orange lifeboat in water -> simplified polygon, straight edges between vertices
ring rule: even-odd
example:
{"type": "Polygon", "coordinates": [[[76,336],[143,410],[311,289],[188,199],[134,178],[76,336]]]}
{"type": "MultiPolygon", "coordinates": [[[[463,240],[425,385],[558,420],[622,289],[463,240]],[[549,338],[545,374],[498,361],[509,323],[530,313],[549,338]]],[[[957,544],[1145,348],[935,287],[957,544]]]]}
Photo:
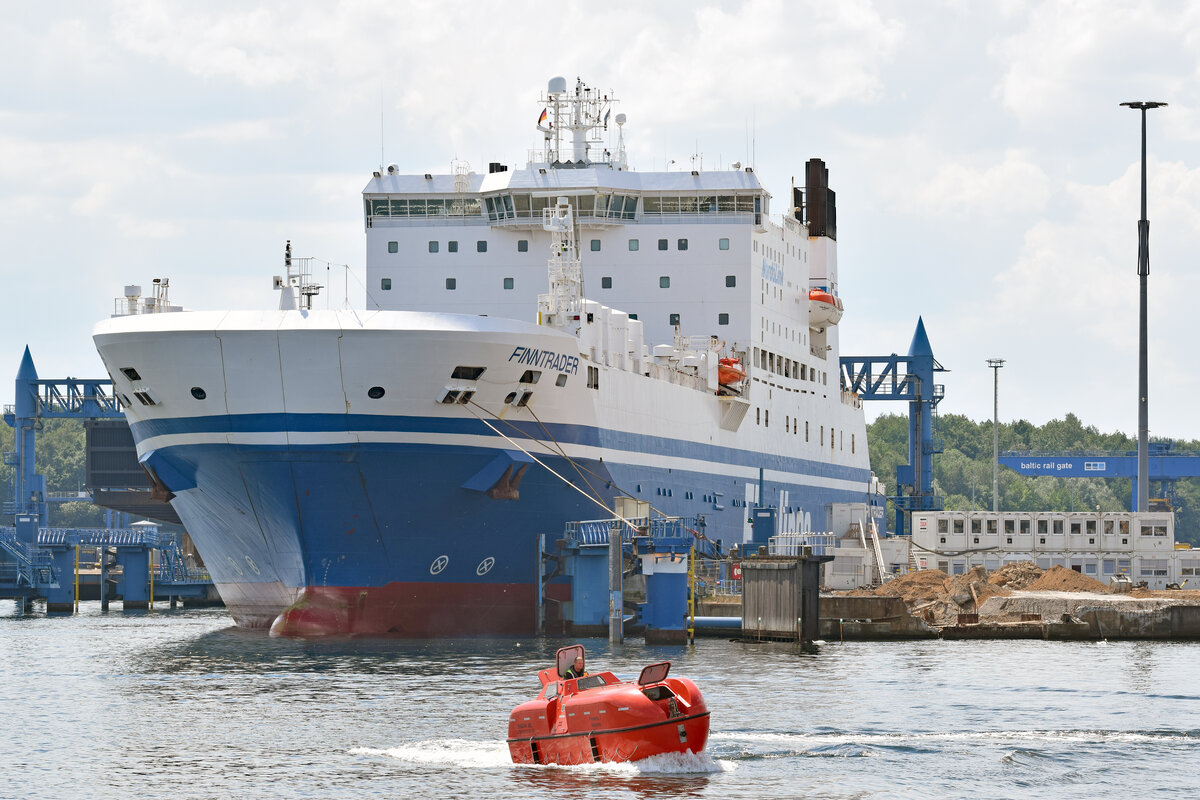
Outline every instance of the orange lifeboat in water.
{"type": "Polygon", "coordinates": [[[809,290],[809,310],[810,326],[815,327],[836,324],[840,321],[843,313],[843,305],[840,299],[824,289],[816,288],[809,290]]]}
{"type": "Polygon", "coordinates": [[[721,358],[718,362],[718,383],[723,386],[728,386],[739,383],[746,378],[746,374],[741,365],[740,359],[731,357],[729,358],[721,358]]]}
{"type": "Polygon", "coordinates": [[[536,699],[517,706],[510,716],[507,743],[514,763],[571,765],[587,763],[636,761],[664,753],[700,753],[708,742],[709,712],[698,688],[690,679],[668,677],[670,662],[653,663],[643,669],[637,681],[621,681],[610,671],[573,677],[572,666],[577,658],[584,658],[584,648],[579,644],[557,650],[556,667],[539,672],[543,688],[536,699]]]}

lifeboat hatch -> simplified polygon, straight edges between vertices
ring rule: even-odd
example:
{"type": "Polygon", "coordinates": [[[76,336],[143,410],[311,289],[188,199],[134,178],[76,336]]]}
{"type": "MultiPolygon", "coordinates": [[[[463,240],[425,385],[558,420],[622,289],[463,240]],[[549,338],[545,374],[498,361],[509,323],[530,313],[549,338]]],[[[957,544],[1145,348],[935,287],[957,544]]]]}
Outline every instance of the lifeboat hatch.
{"type": "Polygon", "coordinates": [[[538,743],[535,741],[531,741],[530,743],[532,762],[535,764],[541,764],[538,743]]]}
{"type": "Polygon", "coordinates": [[[601,761],[600,753],[597,744],[595,737],[590,737],[589,741],[590,741],[591,750],[593,761],[597,762],[601,761]]]}

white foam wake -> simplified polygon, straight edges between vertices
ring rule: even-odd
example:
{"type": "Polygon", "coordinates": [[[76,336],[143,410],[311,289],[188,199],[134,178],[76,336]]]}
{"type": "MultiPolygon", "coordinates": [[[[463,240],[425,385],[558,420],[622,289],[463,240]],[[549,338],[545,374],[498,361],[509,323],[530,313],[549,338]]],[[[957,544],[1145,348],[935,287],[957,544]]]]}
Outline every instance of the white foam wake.
{"type": "Polygon", "coordinates": [[[602,773],[622,776],[708,774],[733,771],[736,767],[732,762],[714,759],[707,753],[671,753],[653,756],[634,762],[602,762],[567,766],[547,765],[518,765],[513,763],[506,742],[485,742],[455,739],[440,739],[400,744],[389,748],[354,748],[349,751],[352,755],[385,757],[412,764],[494,769],[500,768],[543,769],[567,770],[588,773],[602,773]]]}

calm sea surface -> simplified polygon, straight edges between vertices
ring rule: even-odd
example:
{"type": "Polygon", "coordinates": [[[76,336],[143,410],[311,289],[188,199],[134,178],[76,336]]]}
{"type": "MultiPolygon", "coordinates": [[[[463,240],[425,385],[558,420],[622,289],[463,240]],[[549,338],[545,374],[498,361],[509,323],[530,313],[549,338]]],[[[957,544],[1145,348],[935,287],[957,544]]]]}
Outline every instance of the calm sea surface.
{"type": "Polygon", "coordinates": [[[702,638],[694,649],[646,646],[636,639],[614,649],[604,640],[587,640],[592,666],[633,678],[644,663],[670,658],[674,672],[697,680],[713,714],[708,753],[689,759],[652,759],[637,765],[554,767],[513,766],[504,743],[508,711],[538,692],[537,670],[549,665],[558,641],[281,640],[235,629],[223,610],[101,614],[97,603],[85,604],[81,616],[14,616],[13,603],[2,601],[0,613],[0,797],[307,798],[446,798],[691,797],[740,798],[1013,797],[1090,798],[1193,797],[1200,786],[1200,643],[1001,642],[829,643],[807,655],[788,645],[746,645],[702,638]]]}

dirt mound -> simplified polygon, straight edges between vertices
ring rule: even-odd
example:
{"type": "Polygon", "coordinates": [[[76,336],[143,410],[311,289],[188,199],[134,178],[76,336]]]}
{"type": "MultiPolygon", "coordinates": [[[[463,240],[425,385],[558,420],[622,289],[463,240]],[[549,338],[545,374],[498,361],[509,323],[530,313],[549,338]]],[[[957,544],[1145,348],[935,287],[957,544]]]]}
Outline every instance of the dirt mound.
{"type": "Polygon", "coordinates": [[[991,573],[987,580],[992,585],[1014,590],[1025,589],[1043,576],[1044,572],[1034,561],[1021,561],[1006,564],[999,569],[991,573]]]}
{"type": "Polygon", "coordinates": [[[897,596],[903,599],[906,604],[910,605],[931,600],[944,592],[948,577],[946,573],[939,570],[932,569],[912,572],[898,576],[876,588],[872,593],[877,596],[897,596]]]}
{"type": "Polygon", "coordinates": [[[1098,592],[1102,593],[1107,591],[1107,587],[1099,581],[1075,571],[1061,566],[1054,566],[1035,581],[1024,588],[1030,591],[1098,592]]]}

